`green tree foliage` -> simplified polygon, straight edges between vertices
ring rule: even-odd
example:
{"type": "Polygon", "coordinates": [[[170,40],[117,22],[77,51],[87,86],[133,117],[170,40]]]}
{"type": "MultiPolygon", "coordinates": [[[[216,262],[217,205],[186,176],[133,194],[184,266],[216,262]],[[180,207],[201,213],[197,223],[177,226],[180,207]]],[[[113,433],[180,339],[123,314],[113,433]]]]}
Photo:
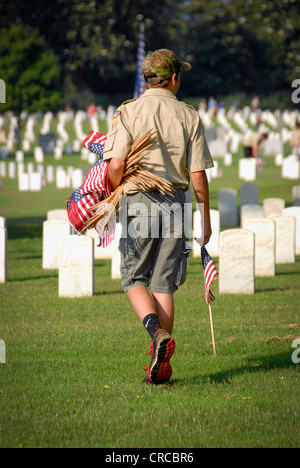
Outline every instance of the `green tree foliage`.
{"type": "MultiPolygon", "coordinates": [[[[279,91],[290,90],[291,82],[300,75],[300,2],[295,0],[187,0],[183,2],[178,0],[159,0],[152,2],[145,0],[30,0],[14,0],[14,2],[0,2],[0,29],[15,23],[30,26],[26,30],[29,37],[35,28],[44,39],[48,50],[53,50],[61,68],[64,87],[74,93],[82,93],[85,89],[98,94],[114,95],[121,92],[128,96],[132,96],[136,64],[139,21],[144,20],[146,47],[147,51],[162,47],[172,48],[180,57],[191,61],[193,69],[184,78],[186,86],[181,89],[191,96],[224,96],[228,94],[245,92],[249,94],[258,93],[266,95],[279,91]]],[[[11,54],[15,54],[13,46],[11,54]]]]}
{"type": "Polygon", "coordinates": [[[53,110],[57,110],[62,104],[62,96],[59,90],[60,72],[60,68],[57,63],[57,59],[53,51],[47,48],[44,40],[37,30],[33,29],[28,26],[20,24],[12,24],[8,29],[4,28],[0,30],[0,77],[6,82],[6,104],[1,104],[1,111],[12,110],[19,114],[24,110],[31,112],[53,110]]]}

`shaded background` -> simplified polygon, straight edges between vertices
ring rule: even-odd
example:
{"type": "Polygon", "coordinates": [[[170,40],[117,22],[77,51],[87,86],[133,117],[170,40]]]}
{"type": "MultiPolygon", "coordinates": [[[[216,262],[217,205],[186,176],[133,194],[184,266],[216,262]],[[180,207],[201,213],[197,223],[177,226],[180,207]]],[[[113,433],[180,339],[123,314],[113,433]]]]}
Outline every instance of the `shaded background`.
{"type": "Polygon", "coordinates": [[[16,0],[12,2],[0,2],[0,76],[6,83],[7,104],[1,104],[1,111],[12,109],[19,113],[23,110],[31,112],[52,110],[56,111],[69,104],[75,109],[86,108],[89,102],[105,107],[111,104],[118,105],[125,99],[133,97],[137,57],[137,47],[140,21],[144,21],[146,51],[164,47],[174,50],[180,57],[192,62],[192,71],[184,75],[184,82],[179,95],[180,100],[188,98],[191,104],[197,105],[199,99],[213,96],[229,105],[234,101],[242,106],[254,95],[259,94],[262,107],[273,109],[294,108],[291,98],[291,82],[300,76],[300,3],[295,0],[232,0],[196,1],[168,0],[152,2],[144,0],[90,0],[36,0],[26,1],[16,0]]]}

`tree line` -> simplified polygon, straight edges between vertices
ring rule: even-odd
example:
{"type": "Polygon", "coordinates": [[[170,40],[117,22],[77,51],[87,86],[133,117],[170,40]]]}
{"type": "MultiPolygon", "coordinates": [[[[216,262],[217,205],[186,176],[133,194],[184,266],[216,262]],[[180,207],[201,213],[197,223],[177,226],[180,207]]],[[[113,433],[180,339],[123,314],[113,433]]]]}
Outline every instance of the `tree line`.
{"type": "Polygon", "coordinates": [[[14,0],[14,2],[0,2],[0,78],[6,82],[6,104],[1,104],[0,111],[11,109],[18,111],[57,110],[68,102],[77,106],[85,96],[118,104],[120,100],[132,97],[137,59],[137,48],[140,22],[144,21],[146,52],[163,47],[173,49],[180,58],[190,61],[193,70],[185,75],[182,97],[214,97],[221,99],[228,95],[245,93],[249,96],[257,94],[265,96],[291,92],[291,82],[300,76],[300,3],[295,0],[201,0],[188,1],[170,0],[151,2],[143,0],[36,0],[14,0]]]}

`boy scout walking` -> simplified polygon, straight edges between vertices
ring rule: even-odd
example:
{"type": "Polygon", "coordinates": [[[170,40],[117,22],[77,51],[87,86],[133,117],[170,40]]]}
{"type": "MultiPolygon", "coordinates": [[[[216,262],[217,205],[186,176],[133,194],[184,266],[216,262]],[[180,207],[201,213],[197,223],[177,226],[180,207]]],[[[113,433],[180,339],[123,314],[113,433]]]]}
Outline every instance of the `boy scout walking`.
{"type": "Polygon", "coordinates": [[[110,160],[108,174],[113,190],[121,183],[124,169],[124,159],[133,143],[151,129],[158,130],[155,142],[141,161],[143,167],[171,183],[174,190],[173,194],[163,195],[155,191],[139,192],[127,182],[125,189],[127,203],[125,221],[121,221],[123,232],[120,242],[122,285],[136,314],[148,332],[152,341],[150,347],[151,361],[144,382],[162,385],[170,379],[172,372],[170,361],[175,348],[175,340],[171,337],[174,318],[174,293],[184,281],[188,254],[186,250],[186,239],[183,226],[184,220],[183,212],[185,200],[185,191],[189,189],[191,179],[197,201],[204,205],[203,245],[209,242],[211,231],[209,208],[209,191],[205,170],[213,166],[212,160],[205,138],[203,126],[197,113],[193,108],[177,100],[176,95],[180,85],[181,72],[190,70],[190,64],[180,61],[174,53],[166,49],[161,49],[147,55],[142,66],[142,70],[146,84],[146,90],[141,98],[123,103],[116,112],[105,145],[104,160],[110,160]],[[129,225],[137,214],[137,206],[142,208],[142,217],[145,221],[142,232],[132,234],[129,225]],[[169,207],[170,218],[168,236],[164,229],[164,219],[163,212],[169,207]],[[182,224],[182,235],[175,234],[178,227],[178,218],[182,224]]]}

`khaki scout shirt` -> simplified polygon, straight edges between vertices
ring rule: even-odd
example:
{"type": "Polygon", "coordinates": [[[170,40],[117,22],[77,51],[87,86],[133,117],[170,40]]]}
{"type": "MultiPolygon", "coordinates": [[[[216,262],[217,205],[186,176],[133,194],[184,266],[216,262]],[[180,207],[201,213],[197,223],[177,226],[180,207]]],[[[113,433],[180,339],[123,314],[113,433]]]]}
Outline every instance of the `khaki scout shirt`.
{"type": "MultiPolygon", "coordinates": [[[[123,103],[118,109],[112,122],[112,127],[107,136],[103,157],[107,160],[114,158],[125,159],[131,145],[148,131],[152,129],[157,129],[158,133],[153,145],[142,159],[141,164],[145,169],[169,181],[177,188],[188,189],[190,183],[189,172],[196,172],[213,167],[213,163],[204,133],[204,129],[198,114],[195,109],[182,102],[178,101],[175,95],[171,91],[160,88],[153,88],[146,91],[141,98],[123,103]]],[[[125,187],[125,193],[133,193],[138,191],[128,182],[125,187]]]]}
{"type": "Polygon", "coordinates": [[[292,146],[299,146],[300,144],[300,129],[294,129],[291,133],[291,142],[292,146]]]}
{"type": "Polygon", "coordinates": [[[242,142],[244,147],[254,147],[258,146],[258,144],[260,137],[260,135],[261,134],[253,132],[255,133],[250,133],[244,136],[246,137],[243,138],[243,142],[242,142]]]}

